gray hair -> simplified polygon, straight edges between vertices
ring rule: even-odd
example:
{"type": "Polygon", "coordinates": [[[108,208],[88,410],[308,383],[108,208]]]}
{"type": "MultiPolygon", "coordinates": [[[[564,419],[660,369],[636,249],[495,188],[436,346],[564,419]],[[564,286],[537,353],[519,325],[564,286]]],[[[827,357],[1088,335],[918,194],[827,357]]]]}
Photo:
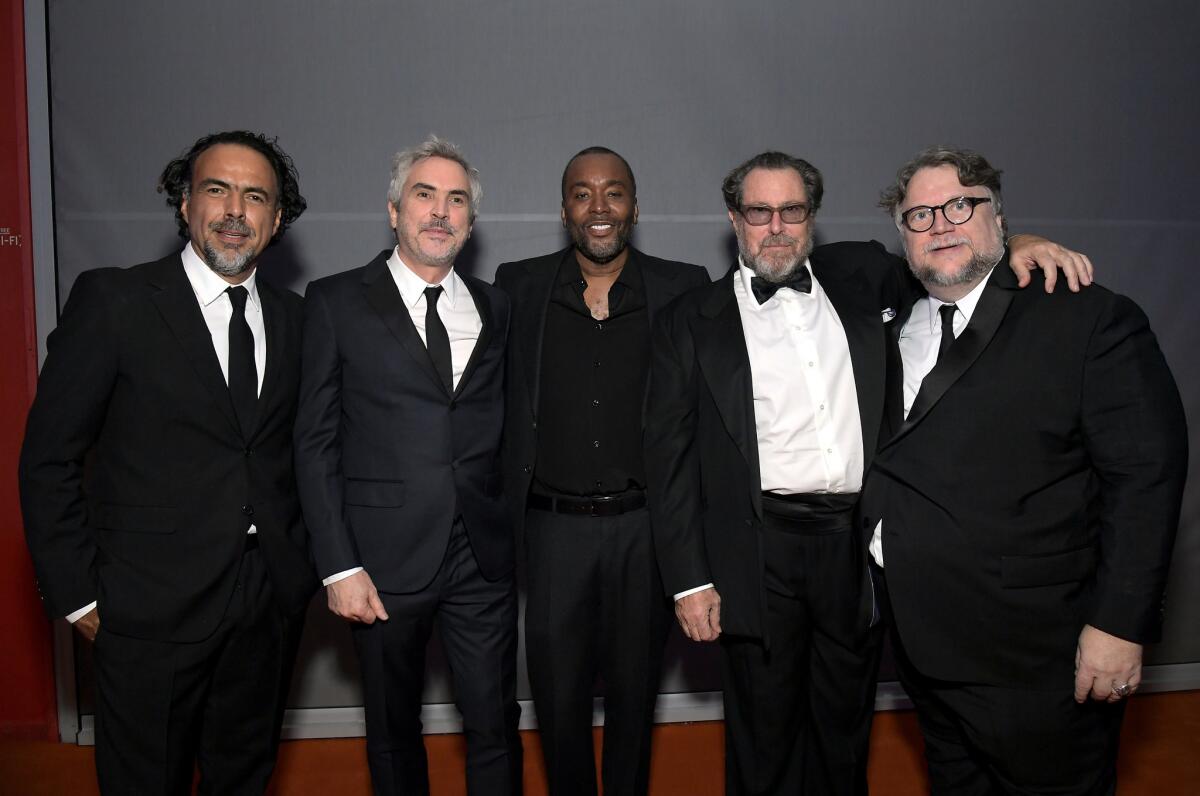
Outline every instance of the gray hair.
{"type": "Polygon", "coordinates": [[[469,216],[472,224],[476,218],[482,197],[482,187],[478,171],[469,164],[459,147],[451,142],[432,134],[420,144],[398,152],[392,157],[391,176],[388,192],[388,202],[398,209],[404,185],[414,165],[419,162],[428,158],[437,157],[452,161],[460,165],[468,176],[470,187],[470,197],[469,216]]]}
{"type": "Polygon", "coordinates": [[[1008,234],[1006,219],[1004,215],[1000,176],[1002,172],[992,167],[982,155],[974,151],[939,145],[923,150],[906,163],[898,170],[895,181],[881,192],[879,205],[890,213],[898,229],[902,227],[900,207],[905,200],[909,183],[913,176],[922,169],[949,165],[956,169],[959,182],[964,186],[982,186],[988,191],[994,214],[1001,219],[1003,236],[1008,234]]]}
{"type": "Polygon", "coordinates": [[[800,175],[805,186],[810,216],[814,215],[820,206],[823,193],[823,180],[820,171],[805,160],[777,151],[769,151],[758,154],[733,169],[725,178],[722,188],[725,204],[730,211],[740,210],[744,180],[750,172],[757,168],[772,170],[793,169],[800,175]]]}

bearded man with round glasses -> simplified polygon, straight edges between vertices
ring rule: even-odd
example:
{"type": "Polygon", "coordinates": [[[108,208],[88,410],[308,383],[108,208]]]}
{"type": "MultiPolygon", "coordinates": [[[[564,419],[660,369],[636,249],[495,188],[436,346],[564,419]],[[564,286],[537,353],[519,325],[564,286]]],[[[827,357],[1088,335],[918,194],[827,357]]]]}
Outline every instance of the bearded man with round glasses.
{"type": "Polygon", "coordinates": [[[923,288],[894,321],[901,374],[889,382],[884,439],[864,488],[862,527],[903,684],[918,710],[934,794],[1009,793],[1108,794],[1114,792],[1116,753],[1125,698],[1141,683],[1142,647],[1161,633],[1162,601],[1178,519],[1187,459],[1185,421],[1176,386],[1144,314],[1130,300],[1097,286],[1078,296],[1017,288],[1006,247],[1000,174],[978,153],[934,147],[906,164],[880,200],[896,221],[911,268],[923,288]]]}
{"type": "MultiPolygon", "coordinates": [[[[813,223],[824,193],[820,171],[805,161],[780,152],[765,152],[734,168],[722,190],[740,257],[724,279],[690,292],[660,314],[654,335],[646,434],[651,520],[662,576],[685,634],[695,641],[722,641],[728,794],[854,794],[866,792],[866,760],[880,637],[865,560],[854,517],[864,474],[881,435],[889,358],[889,329],[907,289],[905,264],[877,243],[839,243],[813,249],[813,223]]],[[[1076,258],[1050,243],[1025,240],[1014,260],[1026,272],[1033,256],[1044,265],[1076,258]]]]}

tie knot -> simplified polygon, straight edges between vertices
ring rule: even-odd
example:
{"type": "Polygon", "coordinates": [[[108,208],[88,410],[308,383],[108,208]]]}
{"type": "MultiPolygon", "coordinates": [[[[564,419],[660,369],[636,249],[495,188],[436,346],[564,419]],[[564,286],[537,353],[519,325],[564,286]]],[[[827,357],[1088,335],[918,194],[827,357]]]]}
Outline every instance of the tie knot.
{"type": "Polygon", "coordinates": [[[435,305],[443,291],[443,287],[439,285],[424,288],[424,294],[429,305],[435,305]]]}
{"type": "Polygon", "coordinates": [[[248,297],[248,290],[243,286],[239,285],[227,288],[225,292],[229,295],[230,300],[236,312],[243,315],[248,297]]]}
{"type": "Polygon", "coordinates": [[[957,307],[956,304],[944,304],[938,309],[941,319],[943,325],[952,324],[957,307]]]}

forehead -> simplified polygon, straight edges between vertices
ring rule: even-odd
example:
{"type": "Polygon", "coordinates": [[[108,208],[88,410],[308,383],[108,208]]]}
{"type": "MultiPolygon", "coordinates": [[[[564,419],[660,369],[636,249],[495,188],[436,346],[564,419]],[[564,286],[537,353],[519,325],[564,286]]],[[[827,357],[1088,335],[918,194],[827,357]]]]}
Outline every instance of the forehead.
{"type": "Polygon", "coordinates": [[[203,151],[193,164],[192,183],[208,179],[216,179],[236,185],[253,185],[275,191],[276,182],[274,170],[265,156],[252,148],[238,144],[217,144],[203,151]]]}
{"type": "Polygon", "coordinates": [[[434,156],[420,160],[413,165],[405,182],[405,190],[418,183],[430,185],[438,189],[446,191],[460,190],[469,193],[470,187],[469,178],[465,169],[458,162],[440,157],[434,156]]]}
{"type": "Polygon", "coordinates": [[[903,206],[930,205],[939,205],[948,200],[961,196],[988,196],[985,186],[964,186],[959,180],[957,169],[953,165],[944,164],[934,167],[920,168],[909,181],[903,206]]]}
{"type": "Polygon", "coordinates": [[[568,186],[579,183],[598,182],[606,183],[615,182],[629,183],[632,175],[621,160],[616,156],[605,153],[595,153],[578,157],[571,162],[567,170],[565,181],[568,186]]]}
{"type": "Polygon", "coordinates": [[[745,176],[742,188],[742,204],[759,203],[779,206],[790,203],[801,203],[807,201],[807,192],[801,176],[796,170],[790,168],[780,169],[754,168],[745,176]]]}

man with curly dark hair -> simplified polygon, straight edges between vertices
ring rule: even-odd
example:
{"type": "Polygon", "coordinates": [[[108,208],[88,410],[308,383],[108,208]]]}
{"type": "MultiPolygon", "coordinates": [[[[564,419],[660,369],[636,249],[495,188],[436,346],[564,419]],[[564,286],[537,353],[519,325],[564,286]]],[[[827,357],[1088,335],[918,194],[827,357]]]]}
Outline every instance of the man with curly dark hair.
{"type": "Polygon", "coordinates": [[[262,793],[270,780],[304,610],[316,585],[295,491],[291,441],[299,372],[300,298],[255,279],[259,256],[305,209],[293,163],[271,138],[234,130],[205,136],[163,170],[159,187],[168,197],[187,245],[157,262],[85,272],[78,278],[49,345],[20,461],[21,496],[28,542],[43,599],[51,617],[66,617],[94,646],[96,689],[96,765],[104,793],[189,793],[198,762],[203,793],[262,793]]]}

